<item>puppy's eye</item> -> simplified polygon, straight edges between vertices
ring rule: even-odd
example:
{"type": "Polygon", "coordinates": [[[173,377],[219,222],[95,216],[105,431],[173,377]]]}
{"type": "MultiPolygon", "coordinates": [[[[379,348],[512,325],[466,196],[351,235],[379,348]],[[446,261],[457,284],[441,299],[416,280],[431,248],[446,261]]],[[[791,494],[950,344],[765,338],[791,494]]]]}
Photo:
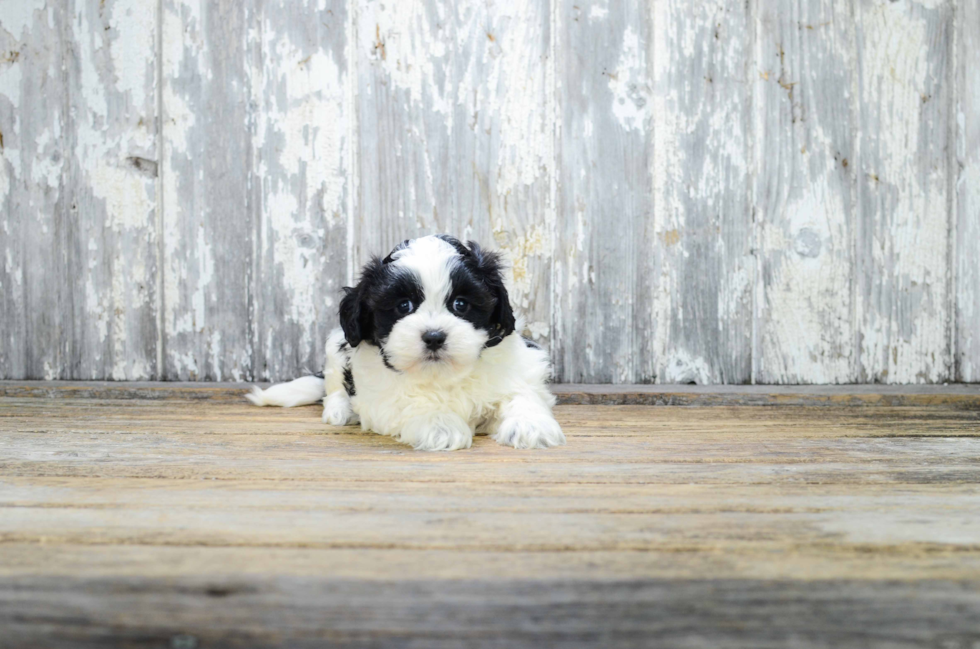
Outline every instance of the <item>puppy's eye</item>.
{"type": "Polygon", "coordinates": [[[396,312],[400,315],[407,315],[413,312],[415,307],[412,301],[407,299],[400,302],[396,307],[396,312]]]}
{"type": "Polygon", "coordinates": [[[470,305],[467,300],[458,296],[454,301],[452,307],[453,311],[458,314],[462,314],[466,313],[470,309],[470,305]]]}

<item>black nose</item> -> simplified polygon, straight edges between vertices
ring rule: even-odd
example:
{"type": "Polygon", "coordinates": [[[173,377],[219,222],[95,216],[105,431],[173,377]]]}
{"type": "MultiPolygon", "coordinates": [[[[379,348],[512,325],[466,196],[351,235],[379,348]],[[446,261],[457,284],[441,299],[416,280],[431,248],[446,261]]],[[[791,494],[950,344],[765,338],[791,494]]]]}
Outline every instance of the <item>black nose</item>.
{"type": "Polygon", "coordinates": [[[436,351],[440,349],[445,342],[447,335],[445,332],[437,330],[430,330],[422,334],[421,338],[429,350],[436,351]]]}

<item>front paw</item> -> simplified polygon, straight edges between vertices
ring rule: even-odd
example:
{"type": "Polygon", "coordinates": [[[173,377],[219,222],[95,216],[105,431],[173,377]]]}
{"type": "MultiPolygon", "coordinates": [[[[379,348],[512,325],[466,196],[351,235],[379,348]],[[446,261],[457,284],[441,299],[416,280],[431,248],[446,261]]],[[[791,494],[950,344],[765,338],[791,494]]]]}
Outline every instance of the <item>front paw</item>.
{"type": "Polygon", "coordinates": [[[353,425],[359,423],[359,418],[357,414],[353,412],[348,395],[344,392],[338,391],[325,398],[322,419],[324,423],[335,426],[340,426],[353,425]]]}
{"type": "Polygon", "coordinates": [[[559,424],[553,417],[545,415],[510,417],[503,419],[493,437],[498,443],[519,449],[546,448],[565,444],[566,440],[559,424]]]}
{"type": "Polygon", "coordinates": [[[395,437],[401,441],[412,446],[417,450],[432,451],[447,451],[470,448],[472,444],[473,432],[467,422],[457,415],[449,413],[445,413],[427,417],[420,417],[407,422],[395,437]]]}

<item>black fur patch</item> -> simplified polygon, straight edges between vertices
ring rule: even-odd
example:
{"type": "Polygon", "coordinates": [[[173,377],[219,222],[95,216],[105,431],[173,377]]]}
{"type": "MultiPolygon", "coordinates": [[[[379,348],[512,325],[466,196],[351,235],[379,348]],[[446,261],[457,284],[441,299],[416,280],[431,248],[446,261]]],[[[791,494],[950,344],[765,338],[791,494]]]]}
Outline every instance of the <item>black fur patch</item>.
{"type": "Polygon", "coordinates": [[[344,377],[343,381],[344,385],[346,391],[349,396],[355,396],[356,392],[355,389],[353,376],[351,368],[347,365],[344,369],[344,377]]]}
{"type": "Polygon", "coordinates": [[[538,344],[531,340],[526,338],[522,338],[524,343],[526,347],[538,350],[540,350],[543,348],[538,344]]]}
{"type": "Polygon", "coordinates": [[[502,264],[498,253],[483,251],[477,243],[468,241],[469,254],[462,256],[451,273],[453,288],[448,305],[451,311],[452,300],[459,296],[467,297],[480,313],[480,321],[463,316],[457,316],[472,321],[475,327],[485,329],[489,337],[485,347],[492,347],[498,344],[507,336],[513,333],[516,323],[502,275],[502,264]]]}
{"type": "Polygon", "coordinates": [[[381,351],[381,355],[383,363],[387,368],[393,371],[401,373],[400,371],[391,364],[386,353],[382,347],[381,351]]]}
{"type": "Polygon", "coordinates": [[[398,245],[382,260],[382,264],[386,265],[392,262],[394,257],[395,253],[406,248],[411,244],[411,240],[407,239],[398,245]]]}
{"type": "Polygon", "coordinates": [[[437,234],[436,237],[449,244],[454,247],[454,248],[459,255],[464,258],[472,256],[472,251],[466,247],[463,243],[454,237],[446,234],[437,234]]]}
{"type": "Polygon", "coordinates": [[[340,304],[340,320],[348,345],[355,348],[363,340],[380,347],[396,322],[405,316],[397,313],[395,309],[403,299],[411,299],[417,307],[425,299],[419,279],[414,273],[405,269],[387,265],[376,257],[364,267],[358,284],[355,288],[345,287],[345,295],[340,304]]]}

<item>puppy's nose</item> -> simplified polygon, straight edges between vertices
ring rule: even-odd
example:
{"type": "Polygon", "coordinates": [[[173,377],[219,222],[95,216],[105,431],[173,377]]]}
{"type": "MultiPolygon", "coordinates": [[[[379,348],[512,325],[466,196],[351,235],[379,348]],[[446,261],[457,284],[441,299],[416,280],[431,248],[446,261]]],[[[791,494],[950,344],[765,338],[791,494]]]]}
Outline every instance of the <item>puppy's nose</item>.
{"type": "Polygon", "coordinates": [[[444,345],[447,335],[445,332],[438,330],[430,330],[423,333],[421,337],[423,342],[424,342],[429,350],[433,351],[437,351],[444,345]]]}

